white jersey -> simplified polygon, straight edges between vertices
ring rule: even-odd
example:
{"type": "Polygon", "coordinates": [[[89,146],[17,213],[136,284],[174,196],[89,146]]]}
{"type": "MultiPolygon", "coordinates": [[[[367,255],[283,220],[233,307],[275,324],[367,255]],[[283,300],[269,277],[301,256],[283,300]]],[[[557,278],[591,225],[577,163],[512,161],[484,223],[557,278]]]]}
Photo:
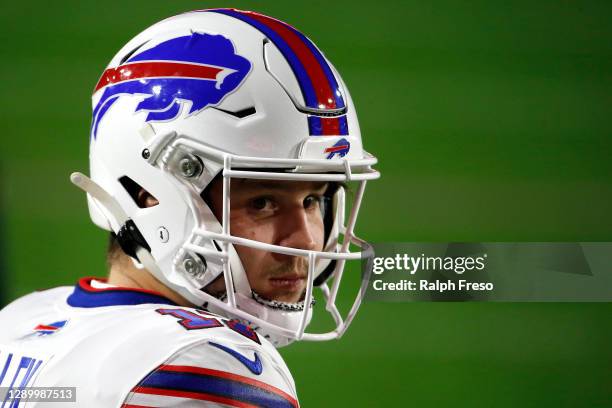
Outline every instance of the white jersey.
{"type": "Polygon", "coordinates": [[[0,386],[26,390],[32,387],[76,387],[76,402],[30,402],[15,400],[0,401],[0,407],[82,407],[86,408],[135,407],[298,407],[294,382],[290,373],[274,346],[245,325],[197,309],[178,306],[155,292],[115,287],[100,289],[91,286],[91,278],[81,280],[75,287],[62,287],[34,293],[18,299],[0,311],[0,386]]]}

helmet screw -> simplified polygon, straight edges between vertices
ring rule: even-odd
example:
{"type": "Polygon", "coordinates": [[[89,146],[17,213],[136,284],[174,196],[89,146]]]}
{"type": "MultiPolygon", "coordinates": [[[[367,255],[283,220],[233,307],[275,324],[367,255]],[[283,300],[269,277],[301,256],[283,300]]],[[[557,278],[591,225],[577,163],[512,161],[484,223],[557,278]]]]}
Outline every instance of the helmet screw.
{"type": "Polygon", "coordinates": [[[201,169],[199,162],[197,162],[197,159],[191,159],[186,157],[180,160],[179,165],[181,173],[184,177],[189,178],[196,176],[200,173],[201,169]]]}
{"type": "Polygon", "coordinates": [[[158,232],[158,236],[161,242],[163,243],[167,243],[169,239],[169,233],[167,229],[163,227],[159,227],[158,232]]]}
{"type": "Polygon", "coordinates": [[[149,149],[144,149],[141,154],[144,159],[149,159],[150,157],[150,153],[149,149]]]}
{"type": "Polygon", "coordinates": [[[200,269],[196,261],[190,258],[184,259],[183,266],[188,273],[192,275],[195,275],[199,273],[199,269],[200,269]]]}

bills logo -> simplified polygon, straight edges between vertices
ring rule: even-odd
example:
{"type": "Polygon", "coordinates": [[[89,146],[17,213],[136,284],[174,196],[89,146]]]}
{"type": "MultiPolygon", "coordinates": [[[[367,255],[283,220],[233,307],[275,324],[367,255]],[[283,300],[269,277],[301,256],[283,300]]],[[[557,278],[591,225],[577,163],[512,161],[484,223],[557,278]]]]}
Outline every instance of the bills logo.
{"type": "Polygon", "coordinates": [[[329,147],[324,150],[325,153],[329,153],[326,159],[332,159],[336,154],[340,158],[345,156],[349,152],[350,148],[350,142],[343,138],[336,143],[332,146],[329,147]]]}
{"type": "Polygon", "coordinates": [[[99,125],[105,114],[122,95],[138,95],[144,98],[136,107],[136,112],[148,112],[145,121],[168,121],[178,117],[183,106],[189,106],[188,114],[195,114],[210,106],[217,105],[229,94],[237,89],[250,71],[251,63],[243,57],[236,54],[233,45],[230,40],[220,35],[194,33],[187,36],[179,37],[166,41],[132,56],[120,66],[108,69],[104,72],[94,91],[105,89],[94,109],[91,130],[91,135],[95,140],[99,125]]]}
{"type": "Polygon", "coordinates": [[[40,324],[32,329],[35,331],[31,335],[40,337],[41,336],[48,336],[52,334],[57,333],[60,329],[66,325],[67,320],[63,320],[58,322],[47,324],[40,324]]]}

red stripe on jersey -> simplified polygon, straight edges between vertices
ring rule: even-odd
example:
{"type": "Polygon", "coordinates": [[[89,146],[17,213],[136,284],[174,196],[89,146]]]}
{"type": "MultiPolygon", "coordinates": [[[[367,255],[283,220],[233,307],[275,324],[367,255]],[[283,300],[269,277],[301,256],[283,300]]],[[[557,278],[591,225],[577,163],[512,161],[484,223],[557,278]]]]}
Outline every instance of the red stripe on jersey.
{"type": "Polygon", "coordinates": [[[219,377],[236,381],[251,385],[265,390],[272,393],[276,394],[289,401],[294,407],[298,407],[297,401],[290,395],[279,389],[264,382],[247,377],[223,371],[192,366],[168,365],[161,365],[158,370],[161,371],[176,372],[207,375],[219,377]]]}
{"type": "Polygon", "coordinates": [[[323,109],[332,109],[336,108],[336,104],[334,95],[328,80],[320,64],[311,51],[301,38],[287,25],[280,21],[258,13],[240,11],[244,14],[260,22],[276,32],[288,45],[296,55],[302,64],[307,74],[311,80],[318,100],[318,108],[323,109]]]}
{"type": "Polygon", "coordinates": [[[128,404],[124,404],[120,407],[123,408],[155,408],[155,407],[139,405],[128,404]]]}
{"type": "Polygon", "coordinates": [[[148,387],[143,387],[137,386],[133,392],[142,394],[167,396],[201,400],[206,401],[216,402],[239,408],[258,408],[257,406],[232,399],[209,394],[196,392],[183,391],[148,387]]]}
{"type": "Polygon", "coordinates": [[[217,74],[223,70],[223,68],[198,64],[174,62],[166,62],[157,61],[153,62],[138,62],[122,65],[116,68],[110,68],[105,71],[96,86],[94,92],[105,86],[121,82],[143,78],[162,77],[179,77],[216,80],[217,74]]]}

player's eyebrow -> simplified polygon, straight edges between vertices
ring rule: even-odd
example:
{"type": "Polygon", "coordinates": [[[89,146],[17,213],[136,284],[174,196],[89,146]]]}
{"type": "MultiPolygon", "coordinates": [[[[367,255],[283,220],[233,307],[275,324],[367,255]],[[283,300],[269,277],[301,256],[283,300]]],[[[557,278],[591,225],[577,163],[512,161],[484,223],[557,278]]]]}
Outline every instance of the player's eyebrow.
{"type": "Polygon", "coordinates": [[[299,190],[321,190],[327,187],[328,182],[323,181],[319,182],[286,182],[269,180],[247,179],[239,179],[238,181],[244,188],[262,190],[282,191],[299,190]]]}

